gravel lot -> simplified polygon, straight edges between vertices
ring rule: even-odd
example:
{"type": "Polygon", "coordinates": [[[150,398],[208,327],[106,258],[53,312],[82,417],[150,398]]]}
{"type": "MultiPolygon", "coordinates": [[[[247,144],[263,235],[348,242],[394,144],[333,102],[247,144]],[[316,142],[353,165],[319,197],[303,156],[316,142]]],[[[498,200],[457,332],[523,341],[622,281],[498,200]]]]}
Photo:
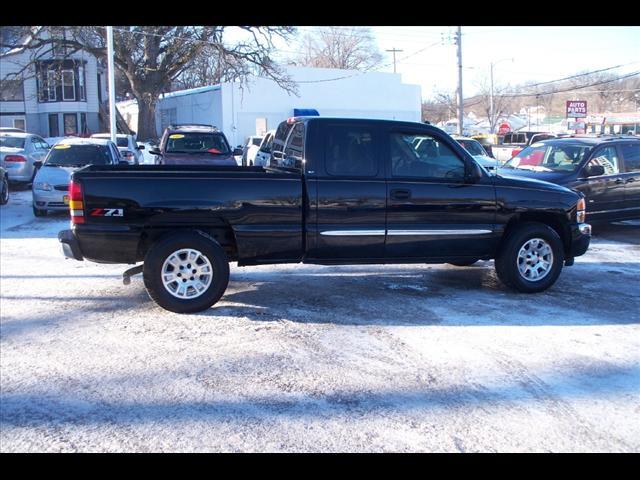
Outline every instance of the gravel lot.
{"type": "Polygon", "coordinates": [[[0,451],[567,451],[638,452],[640,441],[640,221],[599,227],[589,252],[564,271],[554,288],[536,296],[512,293],[499,284],[490,261],[469,268],[412,265],[331,267],[296,265],[232,268],[230,287],[220,303],[202,314],[178,315],[160,309],[147,296],[140,275],[125,287],[120,276],[126,267],[64,260],[55,235],[69,224],[65,215],[35,219],[31,212],[30,191],[13,192],[9,205],[0,208],[0,451]]]}

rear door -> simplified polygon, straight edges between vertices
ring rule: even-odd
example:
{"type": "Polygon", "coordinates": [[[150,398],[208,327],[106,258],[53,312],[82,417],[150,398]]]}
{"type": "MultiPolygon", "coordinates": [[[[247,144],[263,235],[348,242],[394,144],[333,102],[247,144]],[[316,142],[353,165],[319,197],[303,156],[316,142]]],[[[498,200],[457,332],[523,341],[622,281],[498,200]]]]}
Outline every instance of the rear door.
{"type": "Polygon", "coordinates": [[[460,146],[454,147],[453,141],[437,133],[428,134],[420,130],[393,127],[386,133],[387,171],[387,227],[386,250],[387,256],[393,258],[441,258],[451,256],[481,256],[489,253],[495,243],[495,220],[496,208],[495,189],[492,178],[484,175],[479,181],[471,183],[465,180],[469,171],[471,159],[464,160],[460,146]]]}
{"type": "Polygon", "coordinates": [[[622,177],[625,182],[625,215],[634,218],[640,217],[640,141],[633,141],[626,143],[619,144],[619,148],[622,154],[623,160],[623,169],[624,173],[622,177]]]}
{"type": "Polygon", "coordinates": [[[375,122],[361,122],[345,120],[337,120],[329,122],[316,122],[318,128],[311,143],[317,145],[316,153],[323,158],[313,159],[314,170],[306,172],[310,193],[310,201],[316,217],[309,216],[308,231],[308,257],[313,259],[342,260],[382,259],[385,255],[385,235],[386,189],[384,169],[381,159],[382,144],[380,125],[375,122]]]}
{"type": "Polygon", "coordinates": [[[589,160],[583,168],[583,170],[593,166],[603,166],[605,171],[604,175],[587,177],[582,184],[574,188],[585,193],[587,203],[586,207],[587,217],[599,220],[604,220],[617,218],[623,213],[625,206],[625,182],[621,168],[620,153],[615,145],[597,146],[589,160]]]}

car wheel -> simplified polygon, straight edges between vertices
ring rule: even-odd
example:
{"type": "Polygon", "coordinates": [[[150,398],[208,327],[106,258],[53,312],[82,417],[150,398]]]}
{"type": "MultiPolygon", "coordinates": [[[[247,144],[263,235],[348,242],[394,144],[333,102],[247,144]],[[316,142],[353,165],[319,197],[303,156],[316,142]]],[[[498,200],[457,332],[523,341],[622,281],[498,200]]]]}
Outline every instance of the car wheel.
{"type": "Polygon", "coordinates": [[[34,206],[33,207],[33,212],[34,216],[39,217],[43,217],[47,215],[47,210],[41,209],[39,209],[34,206]]]}
{"type": "Polygon", "coordinates": [[[206,310],[218,301],[226,290],[229,278],[229,263],[224,250],[216,240],[203,233],[191,231],[177,233],[160,240],[151,247],[145,256],[143,271],[144,284],[150,297],[160,306],[170,311],[178,313],[191,313],[206,310]]]}
{"type": "Polygon", "coordinates": [[[7,175],[3,176],[0,188],[0,205],[4,205],[8,203],[9,199],[9,185],[7,175]]]}
{"type": "Polygon", "coordinates": [[[510,232],[501,247],[501,251],[495,260],[495,269],[500,280],[508,287],[524,293],[533,293],[545,290],[554,284],[561,272],[564,261],[563,243],[557,233],[549,226],[539,223],[524,223],[510,232]]]}
{"type": "Polygon", "coordinates": [[[456,262],[449,262],[450,266],[451,265],[462,267],[470,266],[476,263],[479,259],[473,259],[464,261],[456,262]]]}

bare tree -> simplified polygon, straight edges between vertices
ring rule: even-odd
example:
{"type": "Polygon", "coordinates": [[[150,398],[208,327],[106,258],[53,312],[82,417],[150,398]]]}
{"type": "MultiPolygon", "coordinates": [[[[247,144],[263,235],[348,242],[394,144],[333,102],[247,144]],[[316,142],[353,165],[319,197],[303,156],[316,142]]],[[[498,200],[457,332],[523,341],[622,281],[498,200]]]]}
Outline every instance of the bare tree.
{"type": "Polygon", "coordinates": [[[457,115],[457,98],[455,93],[445,92],[441,91],[435,93],[432,100],[422,102],[422,117],[423,121],[428,121],[432,123],[437,123],[448,120],[457,115]]]}
{"type": "MultiPolygon", "coordinates": [[[[220,59],[234,64],[237,77],[242,79],[253,66],[261,74],[272,79],[289,91],[295,91],[295,86],[271,57],[274,46],[273,41],[276,36],[287,38],[295,31],[290,27],[238,27],[247,33],[250,39],[230,44],[225,41],[225,32],[231,27],[217,26],[114,26],[114,61],[116,69],[123,75],[129,85],[130,92],[137,101],[139,110],[138,123],[138,137],[144,140],[155,137],[155,107],[160,94],[169,90],[173,82],[208,48],[214,49],[220,59]]],[[[100,58],[106,58],[106,36],[104,27],[83,26],[79,27],[64,27],[64,35],[54,38],[34,36],[27,47],[41,52],[43,47],[63,46],[69,55],[82,49],[100,58]]],[[[18,47],[4,40],[10,35],[4,35],[0,47],[8,48],[18,47]]]]}
{"type": "Polygon", "coordinates": [[[363,27],[323,27],[316,29],[313,33],[305,35],[302,39],[301,44],[302,53],[296,58],[296,65],[325,68],[351,69],[365,71],[371,70],[381,65],[383,58],[374,40],[371,29],[363,27]]]}

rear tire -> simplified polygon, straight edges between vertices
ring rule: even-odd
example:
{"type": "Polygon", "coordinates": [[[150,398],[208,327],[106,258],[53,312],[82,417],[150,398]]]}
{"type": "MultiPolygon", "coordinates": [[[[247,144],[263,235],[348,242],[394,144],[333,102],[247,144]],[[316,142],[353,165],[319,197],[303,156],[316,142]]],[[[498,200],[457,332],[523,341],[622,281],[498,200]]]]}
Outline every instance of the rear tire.
{"type": "Polygon", "coordinates": [[[0,205],[4,205],[8,203],[9,199],[9,185],[7,176],[5,175],[2,179],[0,187],[0,205]]]}
{"type": "Polygon", "coordinates": [[[563,243],[557,233],[550,227],[544,224],[535,222],[528,222],[516,227],[508,235],[501,247],[501,251],[495,260],[495,269],[500,280],[508,287],[523,293],[533,293],[545,290],[554,284],[560,274],[563,267],[564,259],[563,243]]]}
{"type": "Polygon", "coordinates": [[[43,217],[47,215],[47,210],[41,209],[39,209],[34,206],[33,207],[33,213],[35,217],[43,217]]]}
{"type": "Polygon", "coordinates": [[[225,292],[229,279],[229,263],[223,248],[212,238],[200,232],[191,231],[176,233],[158,241],[149,250],[144,258],[143,277],[145,286],[150,297],[164,309],[177,313],[192,313],[206,310],[216,303],[225,292]],[[193,259],[188,255],[193,251],[193,259]]]}

